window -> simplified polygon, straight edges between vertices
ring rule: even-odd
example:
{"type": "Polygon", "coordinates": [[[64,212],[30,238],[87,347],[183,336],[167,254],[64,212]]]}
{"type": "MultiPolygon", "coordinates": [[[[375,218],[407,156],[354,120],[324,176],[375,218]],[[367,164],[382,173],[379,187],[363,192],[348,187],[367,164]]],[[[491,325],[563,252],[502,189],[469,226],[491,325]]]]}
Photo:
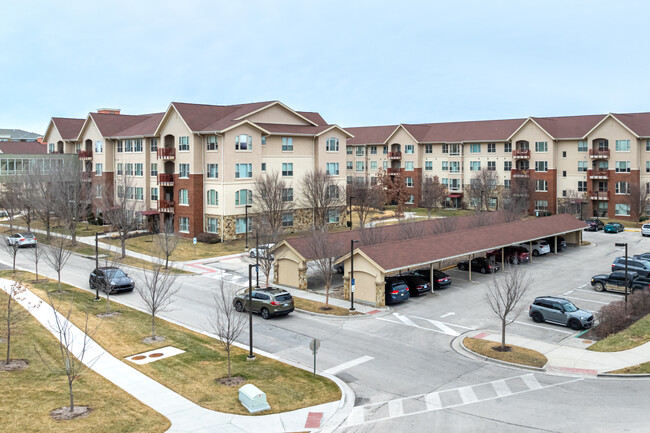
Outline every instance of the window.
{"type": "Polygon", "coordinates": [[[179,151],[188,151],[190,150],[189,145],[189,136],[180,136],[179,139],[179,151]]]}
{"type": "Polygon", "coordinates": [[[646,164],[646,172],[649,173],[650,171],[650,161],[647,161],[646,164]]]}
{"type": "Polygon", "coordinates": [[[356,164],[356,171],[364,171],[365,167],[364,161],[357,161],[356,164]]]}
{"type": "Polygon", "coordinates": [[[218,145],[217,136],[207,136],[206,139],[206,150],[209,151],[217,151],[218,149],[218,145]]]}
{"type": "Polygon", "coordinates": [[[339,163],[327,163],[326,166],[326,173],[333,176],[335,175],[339,175],[339,163]]]}
{"type": "Polygon", "coordinates": [[[124,187],[122,185],[118,185],[117,190],[117,195],[119,199],[124,198],[124,187]]]}
{"type": "Polygon", "coordinates": [[[282,151],[285,152],[293,151],[293,147],[292,138],[290,137],[282,137],[282,151]]]}
{"type": "Polygon", "coordinates": [[[135,142],[135,147],[134,151],[137,152],[142,152],[143,150],[143,144],[142,139],[136,139],[135,142]]]}
{"type": "Polygon", "coordinates": [[[215,189],[211,189],[207,191],[207,205],[216,206],[218,206],[218,191],[214,190],[215,189]]]}
{"type": "Polygon", "coordinates": [[[449,146],[449,144],[443,144],[442,147],[442,153],[444,154],[448,154],[450,149],[449,146]]]}
{"type": "Polygon", "coordinates": [[[432,161],[425,161],[425,169],[426,171],[430,171],[433,169],[432,165],[433,167],[432,161]]]}
{"type": "Polygon", "coordinates": [[[587,190],[587,181],[578,181],[578,192],[586,192],[587,190]]]}
{"type": "Polygon", "coordinates": [[[151,162],[150,167],[151,176],[157,176],[158,172],[158,167],[157,163],[152,163],[151,162]]]}
{"type": "Polygon", "coordinates": [[[251,163],[245,164],[247,163],[243,163],[241,164],[236,164],[236,168],[235,175],[236,178],[251,178],[252,176],[252,165],[251,163]]]}
{"type": "Polygon", "coordinates": [[[129,186],[130,187],[126,187],[125,192],[126,190],[126,198],[131,200],[134,199],[134,188],[129,186]]]}
{"type": "Polygon", "coordinates": [[[540,142],[535,142],[535,151],[538,152],[548,152],[548,142],[544,141],[540,142]]]}
{"type": "Polygon", "coordinates": [[[388,161],[383,161],[382,163],[382,167],[385,171],[388,167],[388,161]]]}
{"type": "Polygon", "coordinates": [[[261,139],[261,143],[262,145],[266,145],[267,144],[266,142],[267,138],[266,136],[262,136],[261,139]]]}
{"type": "Polygon", "coordinates": [[[460,173],[460,161],[451,161],[449,167],[449,171],[452,173],[460,173]]]}
{"type": "Polygon", "coordinates": [[[412,177],[406,177],[405,180],[406,187],[413,187],[414,184],[413,179],[412,177]]]}
{"type": "Polygon", "coordinates": [[[151,187],[150,192],[151,196],[151,200],[153,201],[157,201],[158,199],[158,188],[156,187],[151,187]]]}
{"type": "Polygon", "coordinates": [[[117,174],[119,175],[123,175],[123,163],[117,163],[117,174]]]}
{"type": "Polygon", "coordinates": [[[133,141],[129,139],[130,140],[125,140],[125,152],[133,152],[133,141]]]}
{"type": "Polygon", "coordinates": [[[447,161],[442,161],[442,169],[443,171],[447,171],[449,168],[449,162],[447,161]]]}
{"type": "Polygon", "coordinates": [[[378,162],[376,161],[371,161],[370,164],[370,169],[373,170],[377,170],[378,166],[378,162]]]}
{"type": "Polygon", "coordinates": [[[587,170],[587,161],[578,161],[578,172],[586,172],[587,170]]]}
{"type": "Polygon", "coordinates": [[[117,153],[122,153],[123,151],[123,142],[122,140],[118,140],[117,143],[117,147],[116,149],[117,153]]]}
{"type": "Polygon", "coordinates": [[[546,161],[535,161],[535,171],[540,172],[546,172],[548,167],[548,162],[546,161]]]}
{"type": "Polygon", "coordinates": [[[411,194],[408,199],[405,203],[408,204],[413,204],[414,202],[414,196],[415,195],[411,194]]]}
{"type": "Polygon", "coordinates": [[[140,201],[144,200],[144,196],[143,189],[142,187],[136,187],[135,190],[135,199],[140,201]]]}
{"type": "Polygon", "coordinates": [[[252,191],[250,190],[243,189],[241,190],[236,191],[235,196],[235,205],[237,206],[250,205],[252,204],[252,191]]]}
{"type": "Polygon", "coordinates": [[[244,135],[237,135],[236,138],[235,149],[241,151],[247,151],[252,150],[252,136],[247,135],[243,134],[244,135]]]}
{"type": "Polygon", "coordinates": [[[618,194],[629,194],[629,183],[627,182],[616,182],[615,187],[615,193],[618,194]]]}
{"type": "Polygon", "coordinates": [[[588,150],[588,142],[586,141],[578,141],[578,151],[585,152],[588,150]]]}
{"type": "Polygon", "coordinates": [[[126,163],[125,166],[125,174],[131,176],[135,173],[134,172],[133,163],[126,163]]]}
{"type": "Polygon", "coordinates": [[[266,170],[266,163],[261,163],[261,171],[265,172],[266,170]]]}
{"type": "Polygon", "coordinates": [[[507,153],[511,153],[512,151],[512,143],[508,142],[504,143],[504,152],[507,153]]]}
{"type": "Polygon", "coordinates": [[[101,176],[102,174],[103,168],[103,164],[101,163],[96,163],[95,166],[95,172],[96,176],[101,176]]]}
{"type": "Polygon", "coordinates": [[[480,161],[470,161],[470,170],[473,171],[477,171],[481,170],[480,165],[480,161]]]}
{"type": "Polygon", "coordinates": [[[353,154],[353,150],[352,146],[347,146],[346,149],[346,154],[351,155],[353,154]]]}
{"type": "Polygon", "coordinates": [[[136,163],[135,166],[135,175],[138,176],[143,176],[143,163],[136,163]]]}
{"type": "Polygon", "coordinates": [[[496,143],[488,143],[487,146],[487,152],[490,153],[496,153],[496,143]]]}
{"type": "Polygon", "coordinates": [[[496,171],[496,161],[488,161],[487,164],[487,170],[492,171],[496,171]]]}
{"type": "Polygon", "coordinates": [[[548,201],[546,200],[536,200],[535,203],[535,211],[540,211],[545,212],[543,211],[548,211],[548,201]]]}
{"type": "Polygon", "coordinates": [[[250,233],[250,227],[252,226],[251,221],[251,217],[250,219],[249,217],[247,222],[246,219],[242,217],[243,218],[237,218],[236,221],[236,234],[240,234],[244,233],[248,230],[250,233]]]}
{"type": "Polygon", "coordinates": [[[95,197],[97,198],[101,198],[102,196],[102,186],[101,184],[97,184],[96,186],[95,184],[95,197]]]}
{"type": "Polygon", "coordinates": [[[604,139],[597,139],[599,140],[594,140],[596,143],[598,147],[598,150],[607,150],[609,149],[608,140],[604,139]]]}
{"type": "Polygon", "coordinates": [[[388,154],[388,146],[383,146],[383,154],[388,154]]]}
{"type": "Polygon", "coordinates": [[[480,153],[481,151],[481,147],[480,143],[473,143],[475,144],[470,144],[470,153],[480,153]]]}
{"type": "Polygon", "coordinates": [[[405,146],[405,154],[413,154],[414,152],[414,146],[413,144],[409,144],[405,146]]]}
{"type": "Polygon", "coordinates": [[[504,171],[510,171],[512,168],[512,161],[504,161],[504,171]]]}
{"type": "Polygon", "coordinates": [[[371,146],[370,151],[371,154],[377,154],[377,146],[371,146]]]}
{"type": "Polygon", "coordinates": [[[432,144],[429,144],[425,145],[425,153],[428,154],[432,154],[433,152],[433,146],[432,144]]]}
{"type": "Polygon", "coordinates": [[[547,181],[545,180],[536,180],[536,191],[542,192],[546,192],[547,190],[547,181]]]}
{"type": "Polygon", "coordinates": [[[364,156],[365,154],[365,148],[361,146],[357,146],[356,149],[356,156],[364,156]]]}
{"type": "Polygon", "coordinates": [[[336,209],[330,209],[328,212],[328,223],[338,223],[340,219],[339,211],[336,209]]]}
{"type": "Polygon", "coordinates": [[[179,198],[178,200],[180,205],[189,205],[189,197],[188,190],[186,189],[180,189],[179,192],[179,198]]]}
{"type": "Polygon", "coordinates": [[[293,163],[282,163],[282,176],[293,176],[293,163]]]}
{"type": "Polygon", "coordinates": [[[618,173],[629,173],[630,171],[630,161],[616,161],[615,170],[618,173]]]}
{"type": "Polygon", "coordinates": [[[630,150],[630,140],[616,140],[615,145],[615,150],[618,151],[622,151],[629,152],[630,150]]]}
{"type": "MultiPolygon", "coordinates": [[[[326,198],[334,198],[338,199],[339,197],[339,189],[338,185],[328,185],[326,192],[326,198]]],[[[357,180],[363,182],[363,178],[357,178],[357,180]]]]}
{"type": "Polygon", "coordinates": [[[339,150],[339,139],[335,137],[330,137],[326,142],[326,151],[333,152],[338,152],[339,150]]]}
{"type": "Polygon", "coordinates": [[[348,184],[352,183],[352,181],[353,177],[351,176],[347,176],[346,179],[346,183],[348,184]]]}
{"type": "Polygon", "coordinates": [[[188,233],[189,231],[189,218],[187,217],[180,217],[179,222],[179,231],[182,232],[188,233]]]}
{"type": "Polygon", "coordinates": [[[565,158],[567,157],[567,153],[566,151],[562,151],[562,157],[565,158]]]}
{"type": "Polygon", "coordinates": [[[510,181],[509,179],[505,179],[504,182],[504,189],[506,190],[510,190],[510,181]]]}
{"type": "Polygon", "coordinates": [[[346,164],[346,169],[348,170],[352,170],[354,169],[353,165],[353,161],[347,161],[346,164]]]}
{"type": "Polygon", "coordinates": [[[446,186],[447,184],[448,186],[449,180],[448,178],[447,178],[442,178],[441,180],[441,184],[446,186]]]}
{"type": "Polygon", "coordinates": [[[628,204],[616,204],[615,207],[615,215],[620,216],[629,216],[630,214],[630,205],[628,204]]]}
{"type": "Polygon", "coordinates": [[[95,152],[98,153],[102,153],[103,151],[103,141],[99,140],[98,139],[95,143],[95,152]]]}
{"type": "Polygon", "coordinates": [[[48,153],[54,153],[55,151],[55,143],[48,143],[48,153]]]}
{"type": "Polygon", "coordinates": [[[189,178],[189,164],[179,164],[179,177],[182,178],[189,178]]]}
{"type": "Polygon", "coordinates": [[[207,178],[211,178],[215,179],[218,178],[218,164],[210,163],[211,164],[207,164],[207,171],[206,169],[207,178]]]}
{"type": "Polygon", "coordinates": [[[282,227],[293,227],[293,213],[286,213],[282,215],[282,227]]]}
{"type": "Polygon", "coordinates": [[[158,144],[158,139],[156,138],[151,138],[150,141],[150,152],[157,152],[158,144]]]}
{"type": "Polygon", "coordinates": [[[413,171],[414,169],[414,162],[412,161],[406,161],[405,164],[405,170],[408,171],[413,171]]]}
{"type": "Polygon", "coordinates": [[[283,188],[282,191],[282,201],[285,202],[292,202],[293,200],[293,188],[283,188]]]}
{"type": "Polygon", "coordinates": [[[218,219],[209,217],[206,220],[206,232],[211,233],[218,233],[218,219]]]}
{"type": "Polygon", "coordinates": [[[562,177],[566,178],[567,177],[567,173],[566,171],[562,171],[562,177]]]}
{"type": "Polygon", "coordinates": [[[646,151],[650,151],[650,139],[649,139],[647,140],[646,141],[646,151]]]}

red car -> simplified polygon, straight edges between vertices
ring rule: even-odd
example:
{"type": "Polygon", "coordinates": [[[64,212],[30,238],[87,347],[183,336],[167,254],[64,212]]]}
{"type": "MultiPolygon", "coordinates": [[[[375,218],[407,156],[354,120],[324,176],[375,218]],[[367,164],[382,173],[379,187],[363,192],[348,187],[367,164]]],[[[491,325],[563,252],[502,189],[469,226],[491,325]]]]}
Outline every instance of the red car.
{"type": "MultiPolygon", "coordinates": [[[[530,255],[526,248],[519,246],[510,246],[504,248],[505,256],[505,261],[512,264],[527,263],[530,261],[530,255]]],[[[494,256],[496,262],[502,262],[502,249],[497,249],[487,253],[487,256],[494,256]]]]}

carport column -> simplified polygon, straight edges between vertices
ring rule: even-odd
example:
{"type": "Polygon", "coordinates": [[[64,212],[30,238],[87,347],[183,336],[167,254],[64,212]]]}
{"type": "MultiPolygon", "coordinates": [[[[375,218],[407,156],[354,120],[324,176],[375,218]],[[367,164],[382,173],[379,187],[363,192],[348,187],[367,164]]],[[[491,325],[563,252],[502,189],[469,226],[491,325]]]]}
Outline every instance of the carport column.
{"type": "Polygon", "coordinates": [[[579,239],[578,246],[582,246],[582,229],[579,233],[579,237],[578,235],[579,239]]]}
{"type": "Polygon", "coordinates": [[[273,283],[275,284],[279,284],[279,265],[278,261],[274,261],[273,264],[273,283]]]}
{"type": "Polygon", "coordinates": [[[468,263],[469,278],[470,283],[471,282],[471,278],[472,266],[471,267],[472,260],[472,256],[470,253],[468,263]]]}
{"type": "Polygon", "coordinates": [[[385,282],[383,279],[382,282],[375,282],[376,286],[376,306],[379,307],[384,307],[385,305],[385,282]]]}
{"type": "Polygon", "coordinates": [[[504,273],[505,271],[505,247],[502,247],[502,266],[501,268],[504,273]]]}
{"type": "Polygon", "coordinates": [[[302,290],[308,290],[307,275],[306,277],[307,269],[307,264],[305,261],[301,261],[298,267],[298,284],[299,284],[298,288],[302,290]]]}
{"type": "Polygon", "coordinates": [[[434,290],[434,266],[433,261],[430,265],[430,283],[431,291],[433,294],[434,290]]]}
{"type": "Polygon", "coordinates": [[[533,261],[533,252],[532,241],[529,241],[529,257],[531,264],[533,261]]]}
{"type": "Polygon", "coordinates": [[[557,236],[554,236],[554,241],[555,245],[554,254],[556,255],[558,254],[557,241],[557,236]]]}

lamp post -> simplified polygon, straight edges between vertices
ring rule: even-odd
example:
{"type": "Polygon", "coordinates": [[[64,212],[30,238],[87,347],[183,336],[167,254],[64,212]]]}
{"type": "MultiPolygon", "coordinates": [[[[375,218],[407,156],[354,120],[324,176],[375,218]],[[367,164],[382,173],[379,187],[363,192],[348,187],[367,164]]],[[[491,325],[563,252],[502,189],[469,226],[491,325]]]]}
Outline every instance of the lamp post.
{"type": "MultiPolygon", "coordinates": [[[[259,282],[259,233],[257,228],[255,228],[256,236],[256,289],[260,289],[259,282]]],[[[268,256],[269,252],[267,247],[266,252],[267,255],[266,260],[270,259],[269,258],[268,256]]]]}
{"type": "Polygon", "coordinates": [[[245,249],[248,249],[248,232],[249,228],[248,221],[248,209],[252,207],[252,205],[247,205],[249,204],[245,205],[245,249]]]}
{"type": "Polygon", "coordinates": [[[352,230],[352,198],[353,200],[354,196],[349,196],[349,219],[347,224],[350,230],[352,230]]]}
{"type": "Polygon", "coordinates": [[[253,264],[249,264],[249,283],[248,300],[249,322],[249,354],[246,359],[251,361],[255,359],[255,355],[253,353],[253,333],[252,310],[252,268],[257,266],[253,264]]]}
{"type": "Polygon", "coordinates": [[[615,246],[620,247],[625,247],[625,304],[627,309],[628,293],[628,243],[615,243],[615,246]]]}
{"type": "Polygon", "coordinates": [[[360,240],[352,240],[351,238],[350,243],[351,260],[350,273],[350,294],[351,304],[350,311],[355,311],[354,304],[354,292],[355,288],[354,277],[354,257],[353,253],[354,249],[354,243],[358,243],[360,240]]]}
{"type": "MultiPolygon", "coordinates": [[[[95,232],[95,259],[96,271],[99,267],[98,254],[98,232],[95,232]]],[[[99,293],[98,295],[99,289],[97,285],[96,287],[96,296],[94,300],[94,301],[98,301],[100,300],[99,293]]]]}

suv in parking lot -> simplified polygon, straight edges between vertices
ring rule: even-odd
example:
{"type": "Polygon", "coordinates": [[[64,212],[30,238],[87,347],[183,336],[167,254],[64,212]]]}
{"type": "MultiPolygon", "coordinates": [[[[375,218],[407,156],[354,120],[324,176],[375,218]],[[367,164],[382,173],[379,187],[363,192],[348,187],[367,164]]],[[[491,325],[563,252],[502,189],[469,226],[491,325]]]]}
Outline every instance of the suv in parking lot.
{"type": "Polygon", "coordinates": [[[542,255],[549,253],[551,251],[549,244],[546,240],[541,240],[537,241],[533,241],[528,243],[521,243],[520,245],[525,248],[528,252],[532,243],[532,255],[536,257],[542,255]]]}
{"type": "MultiPolygon", "coordinates": [[[[252,312],[259,313],[264,319],[268,319],[273,316],[286,315],[294,311],[294,301],[292,296],[288,291],[270,287],[268,288],[252,289],[252,304],[251,308],[252,312]]],[[[248,309],[249,301],[248,289],[243,289],[235,295],[233,302],[236,311],[241,312],[248,309]]]]}
{"type": "Polygon", "coordinates": [[[574,330],[593,327],[594,319],[593,313],[578,308],[571,302],[563,298],[548,296],[542,297],[537,297],[529,308],[529,315],[535,322],[539,323],[547,321],[567,326],[574,330]]]}
{"type": "Polygon", "coordinates": [[[387,277],[385,280],[385,304],[395,304],[409,299],[410,295],[410,291],[408,285],[404,281],[398,277],[387,277]]]}
{"type": "MultiPolygon", "coordinates": [[[[529,253],[527,249],[521,246],[509,246],[504,248],[505,256],[505,261],[512,264],[527,263],[530,261],[530,257],[529,253]]],[[[502,249],[497,249],[492,251],[488,252],[488,256],[493,256],[498,263],[502,261],[502,249]]]]}
{"type": "MultiPolygon", "coordinates": [[[[449,275],[442,271],[434,268],[433,273],[433,288],[436,290],[447,287],[447,286],[451,285],[451,279],[449,275]]],[[[426,280],[426,281],[430,281],[430,269],[420,269],[413,272],[413,275],[416,275],[426,280]]]]}
{"type": "MultiPolygon", "coordinates": [[[[633,271],[644,277],[650,277],[650,261],[642,260],[629,257],[627,259],[627,268],[628,272],[633,271]]],[[[617,257],[612,264],[611,272],[618,271],[624,271],[626,263],[626,257],[617,257]]]]}
{"type": "Polygon", "coordinates": [[[650,236],[650,224],[648,223],[644,223],[641,230],[641,233],[643,237],[648,236],[650,236]]]}
{"type": "MultiPolygon", "coordinates": [[[[492,262],[488,259],[483,257],[479,257],[471,260],[471,264],[472,270],[480,270],[480,272],[484,274],[497,272],[500,268],[498,264],[492,262]]],[[[458,261],[457,267],[461,270],[469,270],[469,260],[458,261]]]]}

